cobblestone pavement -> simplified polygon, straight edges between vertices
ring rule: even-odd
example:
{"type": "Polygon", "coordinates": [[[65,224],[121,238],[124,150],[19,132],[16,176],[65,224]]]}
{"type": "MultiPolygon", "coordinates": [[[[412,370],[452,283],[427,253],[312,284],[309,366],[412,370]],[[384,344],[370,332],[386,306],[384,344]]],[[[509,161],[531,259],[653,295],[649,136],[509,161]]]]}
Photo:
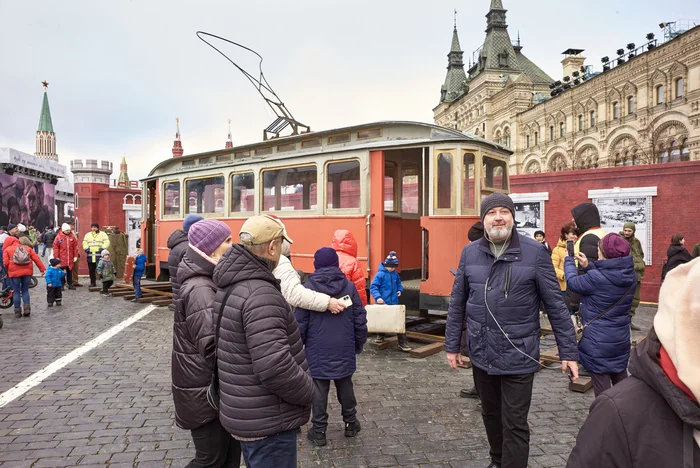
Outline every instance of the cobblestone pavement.
{"type": "MultiPolygon", "coordinates": [[[[0,409],[0,467],[62,467],[66,466],[123,467],[184,467],[194,452],[188,432],[175,427],[170,389],[171,311],[160,307],[109,340],[58,371],[14,401],[0,409]]],[[[328,447],[313,449],[303,437],[299,437],[299,467],[486,467],[488,447],[476,400],[460,399],[458,390],[471,384],[471,371],[452,372],[446,364],[444,352],[418,361],[396,350],[374,351],[367,346],[360,358],[355,380],[359,416],[364,428],[356,439],[343,437],[339,406],[332,397],[328,447]]],[[[0,394],[37,371],[145,307],[116,298],[105,298],[84,288],[65,292],[63,308],[46,308],[44,282],[32,291],[32,317],[17,319],[4,310],[5,327],[0,332],[0,394]]],[[[567,379],[559,373],[545,370],[536,375],[531,414],[531,467],[563,467],[593,398],[592,391],[580,395],[567,391],[567,379]]],[[[650,327],[653,308],[640,309],[640,324],[650,327]]]]}

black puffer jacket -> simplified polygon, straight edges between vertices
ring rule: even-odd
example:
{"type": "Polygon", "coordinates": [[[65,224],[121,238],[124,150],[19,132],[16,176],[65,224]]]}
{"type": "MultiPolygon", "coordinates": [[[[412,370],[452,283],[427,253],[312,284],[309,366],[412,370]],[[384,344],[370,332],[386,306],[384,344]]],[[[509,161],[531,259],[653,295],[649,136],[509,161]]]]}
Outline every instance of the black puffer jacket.
{"type": "Polygon", "coordinates": [[[667,251],[667,261],[663,268],[662,273],[662,281],[665,280],[666,275],[671,271],[677,267],[681,265],[691,261],[693,259],[690,253],[681,245],[670,245],[667,251]]]}
{"type": "Polygon", "coordinates": [[[579,432],[575,446],[568,460],[567,468],[613,467],[626,468],[653,468],[700,467],[700,449],[693,439],[693,430],[700,430],[700,407],[671,382],[659,363],[661,345],[653,328],[647,339],[633,350],[629,368],[631,376],[596,398],[591,407],[589,416],[579,432]]]}
{"type": "Polygon", "coordinates": [[[220,419],[224,428],[234,436],[245,438],[270,436],[284,431],[297,429],[309,420],[314,388],[308,369],[299,329],[292,311],[281,293],[279,284],[266,263],[239,245],[234,245],[222,258],[215,269],[213,279],[219,288],[214,303],[215,319],[227,295],[220,328],[217,353],[220,388],[220,419]]]}
{"type": "Polygon", "coordinates": [[[191,249],[188,249],[178,269],[178,279],[181,286],[179,297],[174,300],[174,315],[172,365],[172,390],[175,407],[176,423],[184,429],[195,429],[217,418],[217,412],[209,405],[206,395],[207,388],[211,381],[215,356],[215,344],[213,314],[213,302],[217,289],[212,280],[215,265],[191,249]]]}
{"type": "Polygon", "coordinates": [[[187,250],[188,244],[188,235],[181,229],[173,232],[170,236],[167,242],[167,246],[170,250],[168,258],[168,263],[169,273],[172,285],[173,299],[177,299],[180,288],[180,283],[177,278],[178,268],[187,250]]]}

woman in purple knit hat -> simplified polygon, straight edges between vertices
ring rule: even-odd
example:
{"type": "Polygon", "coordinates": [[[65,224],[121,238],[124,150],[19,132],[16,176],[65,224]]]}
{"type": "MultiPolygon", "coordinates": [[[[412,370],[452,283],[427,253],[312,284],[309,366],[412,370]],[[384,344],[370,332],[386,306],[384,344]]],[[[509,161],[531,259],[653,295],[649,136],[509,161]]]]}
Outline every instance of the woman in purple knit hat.
{"type": "Polygon", "coordinates": [[[214,268],[222,256],[232,246],[231,229],[221,221],[206,219],[192,224],[187,234],[188,243],[186,251],[177,269],[177,278],[180,284],[180,293],[174,300],[174,316],[172,366],[172,389],[175,411],[175,419],[178,426],[191,431],[196,453],[189,467],[209,467],[239,468],[241,451],[239,442],[231,437],[219,422],[218,412],[207,399],[207,390],[212,378],[215,360],[215,326],[213,304],[217,288],[212,279],[214,268]]]}
{"type": "Polygon", "coordinates": [[[564,269],[568,290],[581,295],[581,304],[579,313],[583,327],[583,336],[579,343],[580,362],[591,375],[596,396],[618,383],[627,377],[627,366],[630,354],[630,312],[637,280],[629,243],[618,234],[612,233],[602,238],[598,245],[598,260],[590,263],[585,254],[578,253],[575,258],[585,273],[579,276],[574,258],[567,256],[565,260],[564,269]]]}

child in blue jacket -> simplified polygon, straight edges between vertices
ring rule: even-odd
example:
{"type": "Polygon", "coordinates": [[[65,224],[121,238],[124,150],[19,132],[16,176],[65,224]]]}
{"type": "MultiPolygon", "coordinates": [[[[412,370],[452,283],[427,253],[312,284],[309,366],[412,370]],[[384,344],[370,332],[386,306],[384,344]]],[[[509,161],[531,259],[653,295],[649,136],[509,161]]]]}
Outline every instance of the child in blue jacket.
{"type": "Polygon", "coordinates": [[[136,302],[143,295],[141,289],[141,279],[144,274],[147,263],[147,258],[144,252],[139,248],[137,248],[133,255],[135,259],[134,266],[134,270],[132,282],[134,289],[135,297],[132,301],[136,302]]]}
{"type": "MultiPolygon", "coordinates": [[[[399,298],[403,292],[402,284],[398,273],[396,272],[399,262],[395,251],[391,251],[389,255],[381,265],[370,286],[370,293],[376,304],[399,305],[399,298]]],[[[398,334],[398,345],[401,350],[407,352],[411,350],[407,339],[406,334],[398,334]]],[[[378,334],[375,343],[383,342],[384,334],[378,334]]]]}
{"type": "Polygon", "coordinates": [[[63,280],[66,274],[62,269],[60,259],[56,258],[52,258],[49,262],[49,266],[46,271],[45,276],[47,287],[47,299],[48,307],[53,307],[55,301],[56,306],[61,306],[62,296],[63,280]]]}

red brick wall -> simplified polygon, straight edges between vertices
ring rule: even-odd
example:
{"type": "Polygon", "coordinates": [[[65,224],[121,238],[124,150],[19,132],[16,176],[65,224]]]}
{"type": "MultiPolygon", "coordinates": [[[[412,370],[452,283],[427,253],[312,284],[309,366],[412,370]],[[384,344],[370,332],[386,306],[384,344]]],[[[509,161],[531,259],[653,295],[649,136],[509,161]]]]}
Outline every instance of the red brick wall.
{"type": "Polygon", "coordinates": [[[698,181],[700,176],[700,161],[659,165],[651,165],[514,176],[511,179],[511,193],[524,193],[549,192],[549,200],[545,202],[545,231],[550,245],[556,245],[562,225],[572,220],[570,209],[579,203],[589,201],[588,190],[622,188],[649,187],[657,187],[657,196],[652,198],[652,265],[647,265],[642,290],[642,301],[657,302],[661,279],[661,271],[672,234],[680,233],[685,235],[685,246],[690,252],[695,243],[700,242],[700,233],[698,229],[698,206],[700,206],[700,193],[698,181]]]}

